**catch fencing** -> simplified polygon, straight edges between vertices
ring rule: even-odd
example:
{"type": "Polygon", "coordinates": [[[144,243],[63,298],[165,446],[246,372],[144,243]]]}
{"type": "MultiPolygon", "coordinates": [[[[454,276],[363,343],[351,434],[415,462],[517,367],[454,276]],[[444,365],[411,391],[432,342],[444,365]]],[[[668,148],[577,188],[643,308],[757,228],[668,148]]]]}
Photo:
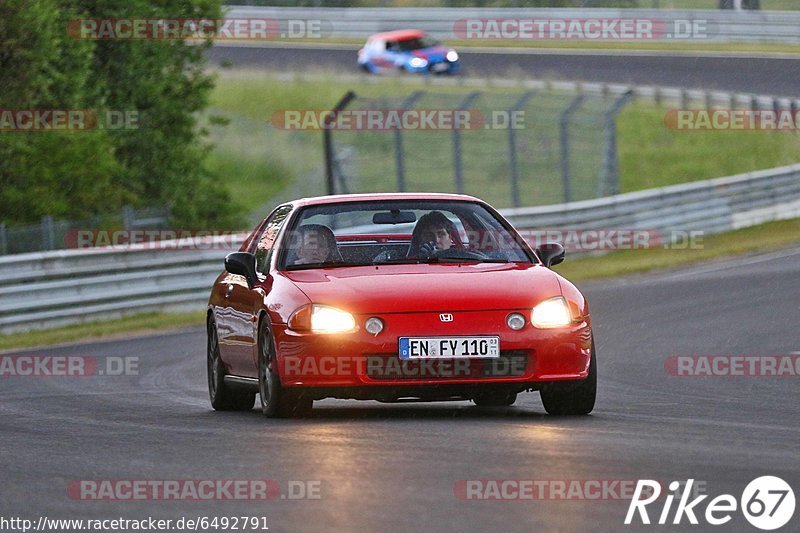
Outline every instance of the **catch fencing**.
{"type": "Polygon", "coordinates": [[[112,216],[104,216],[81,220],[63,220],[55,219],[51,216],[44,216],[38,224],[7,227],[5,223],[0,222],[0,255],[20,254],[41,251],[75,248],[74,239],[78,231],[101,227],[115,227],[126,230],[145,229],[157,229],[166,228],[169,220],[169,210],[165,208],[134,208],[130,206],[124,206],[118,217],[112,216]]]}
{"type": "Polygon", "coordinates": [[[574,92],[533,89],[519,92],[471,91],[434,92],[418,90],[399,98],[370,98],[348,93],[337,106],[325,132],[329,194],[397,191],[466,193],[480,196],[497,207],[549,204],[589,199],[617,194],[620,189],[617,151],[616,116],[632,98],[631,90],[618,95],[607,92],[574,92]],[[422,123],[424,116],[455,118],[443,122],[444,127],[389,127],[392,117],[405,119],[412,124],[422,123]],[[352,127],[356,118],[375,114],[386,122],[361,129],[352,127]],[[462,112],[467,121],[458,126],[456,112],[462,112]],[[340,120],[345,127],[338,127],[335,120],[340,120]]]}

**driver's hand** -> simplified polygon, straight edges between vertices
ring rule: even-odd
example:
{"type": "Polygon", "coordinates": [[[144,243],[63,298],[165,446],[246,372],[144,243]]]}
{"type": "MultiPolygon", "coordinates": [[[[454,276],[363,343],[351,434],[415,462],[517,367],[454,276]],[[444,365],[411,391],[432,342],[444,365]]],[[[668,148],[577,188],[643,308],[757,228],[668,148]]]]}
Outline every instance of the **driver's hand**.
{"type": "Polygon", "coordinates": [[[434,240],[421,244],[419,251],[420,258],[428,258],[434,255],[436,249],[434,240]]]}

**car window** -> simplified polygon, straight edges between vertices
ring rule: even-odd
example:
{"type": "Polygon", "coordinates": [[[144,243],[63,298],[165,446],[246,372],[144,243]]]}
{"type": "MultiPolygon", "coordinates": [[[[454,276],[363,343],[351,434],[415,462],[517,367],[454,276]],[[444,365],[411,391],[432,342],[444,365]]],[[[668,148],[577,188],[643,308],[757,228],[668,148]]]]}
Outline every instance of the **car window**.
{"type": "Polygon", "coordinates": [[[292,225],[283,238],[285,252],[279,260],[279,268],[297,269],[302,268],[366,265],[383,262],[402,263],[421,262],[413,247],[415,229],[421,218],[436,212],[436,216],[448,220],[452,239],[436,258],[439,262],[471,260],[481,262],[533,262],[532,258],[519,241],[519,236],[510,230],[480,203],[464,201],[399,200],[376,202],[352,202],[304,207],[297,215],[292,225]],[[307,230],[332,234],[333,248],[312,261],[302,260],[300,251],[307,241],[305,237],[307,230]]]}
{"type": "Polygon", "coordinates": [[[440,42],[427,35],[423,35],[423,36],[399,41],[398,46],[399,50],[404,51],[409,51],[432,47],[438,45],[440,42]]]}
{"type": "Polygon", "coordinates": [[[259,273],[266,274],[269,269],[270,260],[276,239],[281,227],[292,211],[292,206],[286,205],[275,210],[267,222],[261,235],[257,241],[255,253],[256,259],[256,268],[259,273]]]}

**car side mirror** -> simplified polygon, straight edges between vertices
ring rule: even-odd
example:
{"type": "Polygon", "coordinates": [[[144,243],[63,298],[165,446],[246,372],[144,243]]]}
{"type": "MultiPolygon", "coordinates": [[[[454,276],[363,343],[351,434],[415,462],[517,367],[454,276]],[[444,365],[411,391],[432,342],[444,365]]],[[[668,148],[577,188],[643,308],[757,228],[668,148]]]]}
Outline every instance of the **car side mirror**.
{"type": "Polygon", "coordinates": [[[559,243],[545,243],[535,249],[537,255],[544,265],[549,268],[563,262],[565,258],[565,248],[559,243]]]}
{"type": "Polygon", "coordinates": [[[256,259],[254,254],[247,252],[232,252],[225,257],[225,270],[230,273],[244,276],[248,282],[248,286],[252,288],[257,281],[256,268],[256,259]]]}

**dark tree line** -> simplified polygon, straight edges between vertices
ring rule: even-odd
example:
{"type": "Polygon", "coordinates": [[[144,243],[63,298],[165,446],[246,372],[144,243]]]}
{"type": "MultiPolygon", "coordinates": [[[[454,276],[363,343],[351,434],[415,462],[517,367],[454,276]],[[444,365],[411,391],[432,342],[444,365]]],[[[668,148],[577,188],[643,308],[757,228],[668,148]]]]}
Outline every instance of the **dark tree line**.
{"type": "Polygon", "coordinates": [[[214,81],[203,71],[203,47],[179,40],[92,40],[75,38],[67,29],[71,21],[88,18],[221,18],[221,0],[3,0],[0,4],[0,110],[52,109],[91,110],[103,123],[109,117],[133,111],[135,119],[127,130],[95,129],[80,131],[0,131],[0,221],[11,225],[38,221],[42,215],[72,219],[117,212],[122,205],[170,207],[174,223],[183,227],[225,226],[240,223],[228,191],[207,171],[204,161],[208,148],[196,116],[205,106],[214,81]]]}

